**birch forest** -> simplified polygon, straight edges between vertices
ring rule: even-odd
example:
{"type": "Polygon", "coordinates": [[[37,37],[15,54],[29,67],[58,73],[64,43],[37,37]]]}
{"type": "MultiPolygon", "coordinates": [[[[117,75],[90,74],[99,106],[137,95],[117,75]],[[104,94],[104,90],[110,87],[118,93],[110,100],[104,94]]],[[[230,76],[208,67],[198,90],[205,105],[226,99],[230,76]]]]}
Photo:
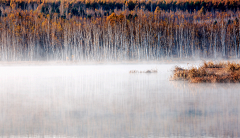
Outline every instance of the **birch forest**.
{"type": "Polygon", "coordinates": [[[114,0],[110,1],[102,0],[82,0],[64,1],[38,0],[34,1],[16,0],[0,0],[0,61],[51,61],[53,60],[60,61],[127,61],[131,60],[138,61],[173,59],[212,58],[210,59],[223,58],[240,58],[240,23],[239,19],[240,15],[240,2],[236,0],[229,1],[213,0],[190,1],[186,0],[170,1],[141,1],[137,0],[133,1],[114,0]]]}

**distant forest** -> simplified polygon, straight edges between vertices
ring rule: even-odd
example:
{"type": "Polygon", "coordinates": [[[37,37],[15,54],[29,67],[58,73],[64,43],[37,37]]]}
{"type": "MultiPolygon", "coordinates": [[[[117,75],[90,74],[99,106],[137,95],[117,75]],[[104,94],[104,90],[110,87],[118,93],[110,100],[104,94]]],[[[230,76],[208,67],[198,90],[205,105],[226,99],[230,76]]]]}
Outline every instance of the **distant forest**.
{"type": "Polygon", "coordinates": [[[240,58],[240,13],[239,9],[240,5],[240,0],[230,0],[226,1],[220,0],[193,0],[165,1],[113,0],[109,1],[105,0],[76,0],[70,1],[32,0],[0,0],[0,60],[5,61],[11,61],[28,60],[32,61],[41,60],[53,60],[92,61],[114,61],[137,60],[161,60],[167,58],[196,58],[200,57],[207,58],[240,58]]]}
{"type": "Polygon", "coordinates": [[[71,15],[76,16],[107,16],[111,14],[115,10],[123,10],[127,9],[131,11],[136,10],[140,8],[146,11],[150,11],[152,12],[156,10],[156,8],[160,8],[161,10],[168,11],[172,11],[176,12],[178,10],[192,12],[200,10],[203,8],[204,11],[214,12],[217,11],[237,11],[240,5],[240,1],[238,0],[191,0],[180,0],[176,1],[172,0],[161,0],[153,1],[149,0],[145,1],[135,0],[71,0],[73,1],[59,0],[54,1],[46,0],[36,0],[32,1],[22,0],[1,0],[0,2],[2,9],[14,7],[14,9],[29,10],[40,10],[42,13],[47,14],[57,13],[63,15],[70,13],[71,15]],[[101,14],[96,15],[92,13],[89,13],[85,10],[103,10],[103,15],[101,14]]]}

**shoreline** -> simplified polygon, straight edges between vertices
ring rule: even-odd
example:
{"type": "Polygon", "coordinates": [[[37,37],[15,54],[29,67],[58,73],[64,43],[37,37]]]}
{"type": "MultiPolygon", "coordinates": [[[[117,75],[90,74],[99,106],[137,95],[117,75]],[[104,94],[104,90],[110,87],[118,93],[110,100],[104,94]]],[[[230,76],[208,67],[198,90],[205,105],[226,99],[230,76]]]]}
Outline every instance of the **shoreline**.
{"type": "Polygon", "coordinates": [[[194,60],[184,59],[168,59],[164,60],[165,59],[157,61],[155,60],[151,60],[147,61],[145,60],[139,61],[135,60],[123,61],[0,61],[0,67],[3,66],[43,66],[50,66],[61,65],[65,66],[80,65],[108,65],[131,64],[188,64],[188,66],[190,66],[197,63],[201,64],[206,61],[207,62],[211,61],[214,62],[228,62],[226,61],[235,62],[240,62],[240,59],[214,59],[216,60],[208,59],[198,59],[194,60]]]}

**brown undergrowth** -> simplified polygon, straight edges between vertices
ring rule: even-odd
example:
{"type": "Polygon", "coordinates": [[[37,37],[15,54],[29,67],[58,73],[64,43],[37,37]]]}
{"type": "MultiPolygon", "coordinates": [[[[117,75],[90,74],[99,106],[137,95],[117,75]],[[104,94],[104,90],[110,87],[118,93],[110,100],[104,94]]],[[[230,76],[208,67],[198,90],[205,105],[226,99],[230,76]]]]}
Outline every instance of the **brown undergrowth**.
{"type": "Polygon", "coordinates": [[[194,83],[206,82],[211,83],[219,82],[220,83],[230,83],[228,82],[235,83],[240,82],[240,64],[233,62],[221,62],[217,63],[209,62],[203,62],[205,63],[201,66],[197,68],[198,67],[193,67],[189,69],[184,69],[180,67],[175,67],[175,69],[173,71],[174,75],[170,78],[173,80],[185,80],[194,83]]]}

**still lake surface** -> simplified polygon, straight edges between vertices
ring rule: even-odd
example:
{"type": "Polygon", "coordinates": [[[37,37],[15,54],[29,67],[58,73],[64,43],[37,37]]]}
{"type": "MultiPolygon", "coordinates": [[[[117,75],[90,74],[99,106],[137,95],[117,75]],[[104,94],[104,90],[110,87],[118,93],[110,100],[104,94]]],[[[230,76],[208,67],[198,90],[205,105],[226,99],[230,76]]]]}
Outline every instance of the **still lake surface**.
{"type": "Polygon", "coordinates": [[[109,65],[105,64],[89,65],[56,65],[52,66],[48,65],[24,66],[19,65],[13,66],[0,66],[0,137],[112,137],[193,137],[240,137],[240,84],[221,84],[223,83],[210,84],[202,83],[194,84],[182,81],[169,81],[173,69],[176,64],[185,67],[189,67],[185,64],[175,63],[177,64],[168,63],[170,64],[119,64],[109,65]],[[145,73],[130,74],[129,70],[145,70],[158,68],[158,73],[147,74],[145,73]]]}

